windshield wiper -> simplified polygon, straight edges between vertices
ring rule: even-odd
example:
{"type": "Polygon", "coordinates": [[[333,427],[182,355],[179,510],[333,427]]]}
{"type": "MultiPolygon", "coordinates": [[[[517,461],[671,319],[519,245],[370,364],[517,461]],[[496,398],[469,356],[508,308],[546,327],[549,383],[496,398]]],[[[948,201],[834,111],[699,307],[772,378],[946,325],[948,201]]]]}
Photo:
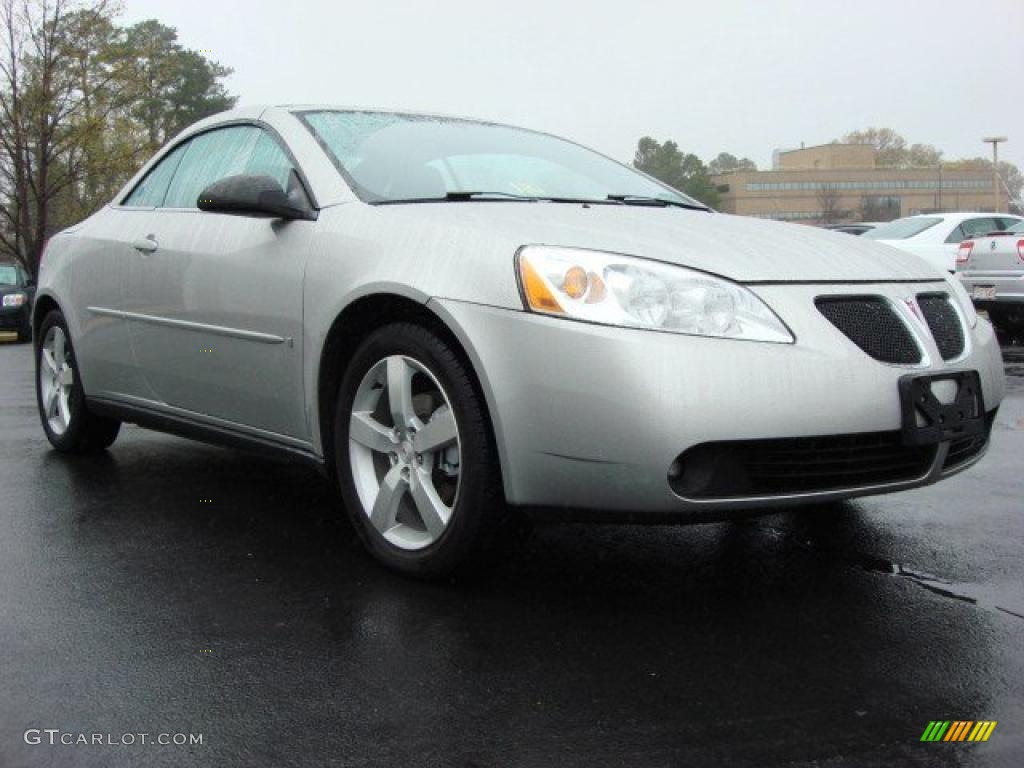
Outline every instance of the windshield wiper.
{"type": "Polygon", "coordinates": [[[447,192],[444,199],[451,201],[463,201],[492,198],[505,199],[534,202],[538,199],[534,196],[522,195],[512,193],[497,191],[464,191],[456,190],[447,192]]]}
{"type": "Polygon", "coordinates": [[[537,202],[537,197],[519,195],[497,191],[456,191],[448,191],[444,196],[434,196],[410,198],[399,198],[374,201],[374,205],[386,205],[452,202],[487,201],[489,200],[498,201],[537,202]]]}
{"type": "Polygon", "coordinates": [[[543,202],[577,204],[604,204],[621,203],[622,201],[609,198],[605,200],[599,199],[551,196],[547,195],[520,195],[512,193],[492,191],[451,191],[446,194],[444,200],[457,201],[484,200],[491,198],[502,200],[511,200],[529,202],[543,202]]]}
{"type": "Polygon", "coordinates": [[[703,211],[711,211],[706,206],[661,198],[636,195],[612,194],[603,199],[578,198],[541,195],[523,195],[499,191],[454,190],[446,192],[444,196],[387,199],[373,202],[378,205],[410,204],[423,203],[487,201],[543,202],[592,205],[632,205],[666,207],[670,206],[703,211]]]}
{"type": "Polygon", "coordinates": [[[639,195],[621,194],[609,194],[606,199],[629,205],[666,207],[677,207],[692,210],[696,210],[710,212],[711,209],[705,206],[694,203],[690,203],[662,198],[639,195]]]}

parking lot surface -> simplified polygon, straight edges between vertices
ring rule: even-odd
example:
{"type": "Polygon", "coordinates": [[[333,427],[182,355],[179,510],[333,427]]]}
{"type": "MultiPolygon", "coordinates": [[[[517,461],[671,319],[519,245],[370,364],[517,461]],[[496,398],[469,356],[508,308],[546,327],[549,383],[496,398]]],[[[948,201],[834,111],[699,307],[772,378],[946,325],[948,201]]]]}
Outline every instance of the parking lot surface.
{"type": "Polygon", "coordinates": [[[364,554],[321,477],[307,469],[127,427],[107,455],[69,458],[50,451],[37,420],[30,346],[1,345],[0,370],[0,766],[425,766],[928,765],[1021,765],[1024,740],[1024,349],[1004,350],[1010,393],[998,415],[990,451],[979,465],[940,485],[895,495],[696,527],[538,525],[505,559],[472,579],[425,585],[385,572],[364,554]],[[921,735],[933,720],[997,720],[987,743],[921,743],[921,735]],[[202,734],[202,744],[125,743],[124,734],[202,734]],[[104,744],[61,744],[62,735],[103,734],[104,744]],[[38,744],[26,742],[31,729],[41,732],[38,744]]]}

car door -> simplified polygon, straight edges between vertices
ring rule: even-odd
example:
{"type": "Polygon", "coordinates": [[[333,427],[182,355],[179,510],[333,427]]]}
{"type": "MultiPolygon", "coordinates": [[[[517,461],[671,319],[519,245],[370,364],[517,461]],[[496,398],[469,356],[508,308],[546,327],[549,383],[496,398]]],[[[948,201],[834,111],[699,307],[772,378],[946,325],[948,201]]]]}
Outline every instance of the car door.
{"type": "Polygon", "coordinates": [[[138,254],[134,247],[147,230],[150,214],[162,201],[181,156],[181,151],[173,150],[164,155],[131,191],[84,222],[73,241],[75,265],[65,312],[80,322],[75,347],[84,384],[92,397],[147,397],[151,394],[133,358],[129,330],[122,315],[128,271],[138,254]]]}
{"type": "Polygon", "coordinates": [[[157,402],[194,418],[246,431],[309,440],[302,385],[302,300],[304,267],[314,223],[248,215],[202,212],[195,206],[200,192],[212,182],[239,173],[269,174],[284,184],[299,183],[291,157],[275,136],[257,125],[246,124],[215,128],[190,139],[161,206],[150,214],[144,246],[132,263],[124,301],[134,355],[157,402]]]}

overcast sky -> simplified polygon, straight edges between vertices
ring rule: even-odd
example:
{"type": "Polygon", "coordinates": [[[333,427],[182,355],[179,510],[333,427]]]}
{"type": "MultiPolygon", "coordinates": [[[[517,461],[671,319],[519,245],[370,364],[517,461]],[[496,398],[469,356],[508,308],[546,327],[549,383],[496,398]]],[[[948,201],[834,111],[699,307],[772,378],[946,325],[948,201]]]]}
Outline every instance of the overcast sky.
{"type": "Polygon", "coordinates": [[[767,168],[773,150],[827,142],[850,130],[872,125],[894,127],[911,142],[931,143],[944,150],[946,159],[989,154],[980,138],[993,132],[1010,137],[1001,154],[1024,168],[1024,0],[837,1],[609,0],[360,0],[124,0],[126,23],[152,17],[177,28],[184,46],[210,50],[214,59],[236,70],[228,84],[242,104],[311,102],[407,108],[479,117],[550,131],[576,140],[624,160],[631,159],[638,137],[670,138],[708,161],[721,150],[748,156],[767,168]]]}

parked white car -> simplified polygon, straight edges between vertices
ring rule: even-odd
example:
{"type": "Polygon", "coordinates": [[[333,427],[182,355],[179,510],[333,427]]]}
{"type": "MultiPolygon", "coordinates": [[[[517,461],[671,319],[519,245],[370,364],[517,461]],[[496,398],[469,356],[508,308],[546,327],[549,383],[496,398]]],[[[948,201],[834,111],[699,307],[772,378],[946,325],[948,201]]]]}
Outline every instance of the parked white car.
{"type": "Polygon", "coordinates": [[[976,238],[960,243],[957,259],[957,272],[977,308],[987,311],[996,326],[1013,334],[1024,330],[1024,221],[1000,234],[976,238]]]}
{"type": "Polygon", "coordinates": [[[957,212],[918,215],[898,219],[865,232],[862,237],[879,241],[918,256],[945,272],[955,272],[957,254],[960,243],[968,239],[1006,230],[1024,219],[1015,215],[972,212],[957,212]]]}

